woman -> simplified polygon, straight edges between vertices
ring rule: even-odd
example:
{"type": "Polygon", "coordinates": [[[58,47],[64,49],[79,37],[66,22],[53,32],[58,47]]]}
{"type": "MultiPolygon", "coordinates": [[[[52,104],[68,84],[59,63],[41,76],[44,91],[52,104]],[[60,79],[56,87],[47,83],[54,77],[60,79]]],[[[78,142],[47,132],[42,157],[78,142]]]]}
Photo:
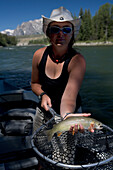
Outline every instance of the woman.
{"type": "MultiPolygon", "coordinates": [[[[49,110],[48,105],[54,109],[61,117],[62,119],[66,119],[67,117],[74,116],[88,116],[91,114],[84,113],[80,114],[76,114],[80,106],[80,98],[78,94],[80,88],[83,80],[86,68],[86,63],[84,58],[81,54],[76,52],[72,47],[74,41],[74,37],[78,31],[80,26],[80,19],[74,20],[71,15],[69,11],[63,7],[53,10],[49,19],[43,16],[43,30],[49,39],[52,46],[44,47],[36,51],[33,57],[32,68],[32,73],[31,84],[32,90],[35,94],[41,98],[41,106],[46,112],[41,112],[38,108],[37,110],[34,123],[34,131],[42,124],[44,118],[49,116],[47,111],[49,110]],[[42,113],[45,115],[40,114],[42,113]]],[[[78,125],[75,125],[74,129],[76,130],[78,129],[78,125]]],[[[83,130],[83,126],[79,125],[81,130],[83,130]]]]}

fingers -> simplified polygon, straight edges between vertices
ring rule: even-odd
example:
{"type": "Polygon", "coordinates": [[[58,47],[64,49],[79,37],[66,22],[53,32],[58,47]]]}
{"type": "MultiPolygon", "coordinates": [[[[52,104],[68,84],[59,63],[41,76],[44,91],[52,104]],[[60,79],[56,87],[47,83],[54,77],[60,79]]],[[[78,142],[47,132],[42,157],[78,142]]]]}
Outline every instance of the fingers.
{"type": "MultiPolygon", "coordinates": [[[[84,133],[84,128],[82,124],[77,125],[79,124],[75,124],[73,127],[72,125],[69,131],[71,133],[72,133],[73,136],[75,134],[78,133],[78,131],[82,133],[84,133]]],[[[91,123],[89,129],[88,127],[89,132],[95,133],[94,132],[94,123],[91,123]]]]}
{"type": "Polygon", "coordinates": [[[80,117],[86,117],[91,116],[91,113],[75,113],[77,114],[73,113],[70,113],[69,116],[68,114],[64,120],[68,118],[69,117],[77,117],[75,116],[80,117]]]}
{"type": "Polygon", "coordinates": [[[77,134],[79,130],[82,134],[84,131],[84,127],[80,124],[81,125],[75,124],[73,127],[72,125],[69,131],[71,133],[72,133],[73,136],[76,132],[77,134]]]}
{"type": "Polygon", "coordinates": [[[78,132],[79,128],[78,124],[75,124],[74,130],[75,128],[74,132],[75,131],[76,134],[78,132]]]}
{"type": "Polygon", "coordinates": [[[48,106],[51,107],[52,107],[51,100],[50,98],[48,101],[48,106]]]}
{"type": "Polygon", "coordinates": [[[81,113],[79,114],[75,114],[75,116],[82,116],[86,117],[91,116],[91,113],[81,113]]]}
{"type": "MultiPolygon", "coordinates": [[[[76,124],[73,126],[72,125],[69,131],[71,133],[72,133],[73,136],[75,134],[78,133],[78,131],[82,133],[84,133],[84,129],[83,125],[79,124],[80,125],[76,124]]],[[[94,124],[93,123],[89,125],[91,126],[88,128],[89,132],[95,133],[94,132],[94,124]]]]}
{"type": "Polygon", "coordinates": [[[74,126],[71,126],[70,130],[68,131],[73,134],[71,135],[74,135],[74,126]]]}
{"type": "Polygon", "coordinates": [[[52,107],[51,100],[47,95],[43,95],[45,96],[42,96],[41,107],[45,109],[47,111],[49,111],[49,108],[50,107],[52,107]],[[48,107],[48,106],[49,106],[49,107],[48,107]]]}
{"type": "Polygon", "coordinates": [[[91,132],[94,133],[94,123],[91,123],[89,128],[87,129],[91,132]]]}
{"type": "Polygon", "coordinates": [[[80,124],[79,127],[81,133],[85,132],[84,131],[84,129],[83,125],[80,124]]]}
{"type": "Polygon", "coordinates": [[[94,129],[91,129],[90,132],[94,133],[94,129]]]}

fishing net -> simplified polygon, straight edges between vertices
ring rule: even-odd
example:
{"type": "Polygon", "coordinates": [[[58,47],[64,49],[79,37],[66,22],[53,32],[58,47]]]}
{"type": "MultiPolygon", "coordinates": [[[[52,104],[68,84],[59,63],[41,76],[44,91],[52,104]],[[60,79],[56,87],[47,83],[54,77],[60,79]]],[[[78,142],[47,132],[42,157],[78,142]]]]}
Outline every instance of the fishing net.
{"type": "Polygon", "coordinates": [[[53,116],[50,120],[40,127],[33,135],[31,141],[33,149],[34,149],[41,164],[46,170],[56,169],[60,170],[61,169],[86,169],[107,170],[112,170],[113,168],[113,130],[104,124],[102,130],[97,130],[93,133],[86,131],[83,133],[78,132],[78,133],[73,135],[68,131],[64,132],[59,136],[55,133],[51,141],[48,141],[45,131],[50,129],[52,128],[54,124],[61,122],[60,118],[56,119],[55,120],[55,116],[53,116]]]}

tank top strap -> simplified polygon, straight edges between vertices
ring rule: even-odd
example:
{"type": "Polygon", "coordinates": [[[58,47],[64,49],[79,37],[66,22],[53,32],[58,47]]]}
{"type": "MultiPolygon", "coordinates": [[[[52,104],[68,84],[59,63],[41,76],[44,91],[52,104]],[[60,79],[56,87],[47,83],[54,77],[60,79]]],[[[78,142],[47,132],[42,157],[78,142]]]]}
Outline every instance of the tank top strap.
{"type": "Polygon", "coordinates": [[[47,58],[48,55],[50,50],[51,46],[48,46],[44,52],[44,53],[41,60],[39,64],[39,69],[43,70],[44,72],[45,69],[47,58]]]}
{"type": "MultiPolygon", "coordinates": [[[[39,69],[41,69],[41,72],[45,73],[45,68],[48,54],[51,52],[51,46],[52,45],[48,46],[44,52],[44,53],[41,60],[39,64],[39,69]]],[[[66,59],[64,63],[62,73],[66,74],[69,62],[70,62],[73,56],[77,54],[77,52],[73,49],[72,48],[69,54],[69,58],[66,59]]]]}
{"type": "Polygon", "coordinates": [[[68,67],[69,63],[73,57],[73,56],[77,54],[77,52],[73,49],[71,49],[71,50],[68,57],[70,57],[66,59],[63,67],[63,72],[64,72],[68,71],[68,67]]]}

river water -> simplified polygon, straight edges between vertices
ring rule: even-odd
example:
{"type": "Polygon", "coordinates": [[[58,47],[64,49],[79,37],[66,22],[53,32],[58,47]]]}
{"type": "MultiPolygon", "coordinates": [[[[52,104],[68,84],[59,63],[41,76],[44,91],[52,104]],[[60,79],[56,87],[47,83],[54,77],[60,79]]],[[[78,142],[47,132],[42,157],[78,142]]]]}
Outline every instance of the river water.
{"type": "MultiPolygon", "coordinates": [[[[96,46],[94,47],[77,47],[77,50],[83,54],[86,60],[87,67],[85,76],[80,92],[82,99],[83,111],[86,112],[90,112],[94,118],[98,119],[99,120],[113,128],[113,46],[96,46]]],[[[36,50],[37,49],[41,47],[37,46],[30,46],[28,47],[16,47],[4,48],[0,48],[0,78],[5,78],[7,79],[18,87],[22,88],[29,85],[31,76],[32,60],[33,54],[36,50]]]]}

